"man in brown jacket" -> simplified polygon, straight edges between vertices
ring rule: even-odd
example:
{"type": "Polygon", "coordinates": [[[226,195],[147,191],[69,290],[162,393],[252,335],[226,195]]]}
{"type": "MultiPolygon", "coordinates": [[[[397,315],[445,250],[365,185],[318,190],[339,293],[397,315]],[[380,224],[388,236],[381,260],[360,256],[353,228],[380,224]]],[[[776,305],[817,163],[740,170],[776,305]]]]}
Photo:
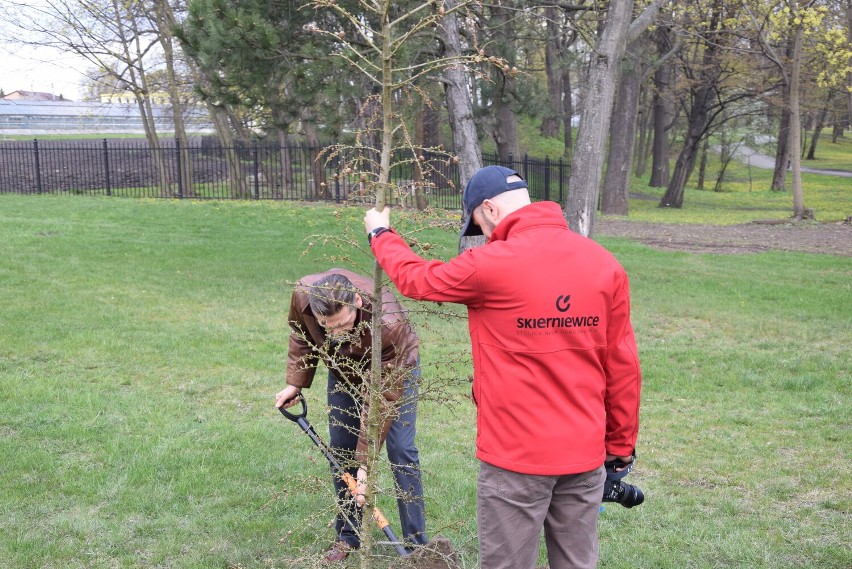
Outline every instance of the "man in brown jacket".
{"type": "MultiPolygon", "coordinates": [[[[370,371],[371,323],[373,280],[344,269],[331,269],[323,273],[306,276],[299,280],[293,292],[289,312],[290,334],[286,382],[288,386],[276,395],[276,407],[291,407],[300,391],[311,386],[318,362],[322,361],[328,369],[327,397],[328,401],[330,446],[340,462],[353,477],[363,481],[366,472],[358,466],[365,462],[367,448],[366,427],[361,421],[364,400],[363,379],[370,371]]],[[[417,385],[420,373],[417,335],[408,320],[408,313],[388,288],[382,290],[382,375],[386,387],[382,394],[391,410],[381,430],[381,442],[386,442],[388,457],[397,486],[399,511],[404,540],[409,546],[427,543],[418,450],[415,444],[417,385]]],[[[337,540],[325,554],[325,561],[343,561],[360,543],[359,532],[361,514],[339,476],[334,476],[338,505],[336,524],[337,540]]]]}

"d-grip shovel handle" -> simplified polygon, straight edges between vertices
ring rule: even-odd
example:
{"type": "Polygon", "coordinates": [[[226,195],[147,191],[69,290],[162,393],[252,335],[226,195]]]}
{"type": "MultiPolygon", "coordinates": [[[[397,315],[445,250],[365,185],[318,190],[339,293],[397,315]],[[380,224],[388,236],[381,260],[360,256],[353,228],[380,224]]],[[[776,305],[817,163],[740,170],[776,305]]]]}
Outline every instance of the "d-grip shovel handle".
{"type": "Polygon", "coordinates": [[[297,393],[294,397],[284,401],[282,405],[279,409],[284,416],[293,421],[296,422],[301,418],[305,418],[307,414],[307,407],[305,399],[301,393],[297,393]],[[282,406],[294,399],[298,399],[300,401],[302,408],[302,412],[299,414],[295,414],[288,411],[282,406]]]}

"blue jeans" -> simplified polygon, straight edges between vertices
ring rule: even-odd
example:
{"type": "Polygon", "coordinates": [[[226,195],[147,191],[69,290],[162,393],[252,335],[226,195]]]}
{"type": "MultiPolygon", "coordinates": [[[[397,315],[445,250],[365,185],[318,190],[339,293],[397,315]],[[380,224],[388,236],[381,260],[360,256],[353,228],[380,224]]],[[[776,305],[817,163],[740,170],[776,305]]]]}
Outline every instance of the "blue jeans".
{"type": "MultiPolygon", "coordinates": [[[[396,487],[398,507],[402,528],[402,539],[407,545],[425,544],[427,540],[425,525],[425,514],[419,460],[419,451],[415,444],[417,395],[420,370],[417,366],[405,382],[399,415],[392,423],[385,444],[396,487]]],[[[350,468],[345,467],[353,464],[360,426],[360,405],[353,396],[353,387],[339,381],[335,374],[329,373],[327,393],[328,398],[330,447],[338,460],[354,478],[357,472],[357,466],[350,468]]],[[[355,506],[346,486],[336,474],[333,478],[337,497],[338,512],[336,518],[335,527],[338,538],[356,548],[360,546],[359,528],[362,515],[361,509],[355,506]]]]}

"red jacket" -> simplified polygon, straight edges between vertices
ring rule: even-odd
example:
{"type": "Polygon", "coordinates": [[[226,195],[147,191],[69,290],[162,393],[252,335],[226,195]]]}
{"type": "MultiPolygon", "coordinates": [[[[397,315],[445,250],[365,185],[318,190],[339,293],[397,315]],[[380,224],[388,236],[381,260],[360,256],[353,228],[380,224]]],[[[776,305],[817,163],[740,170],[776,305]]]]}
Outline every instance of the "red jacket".
{"type": "Polygon", "coordinates": [[[630,317],[628,275],[610,253],[593,241],[569,230],[557,203],[539,202],[519,209],[502,220],[485,246],[468,250],[448,262],[424,260],[411,251],[403,239],[392,231],[373,238],[372,251],[401,294],[419,300],[460,303],[467,306],[474,368],[473,394],[477,407],[476,456],[483,461],[508,470],[527,474],[556,475],[586,472],[602,465],[606,452],[623,457],[632,453],[637,440],[641,377],[638,354],[630,317]]]}

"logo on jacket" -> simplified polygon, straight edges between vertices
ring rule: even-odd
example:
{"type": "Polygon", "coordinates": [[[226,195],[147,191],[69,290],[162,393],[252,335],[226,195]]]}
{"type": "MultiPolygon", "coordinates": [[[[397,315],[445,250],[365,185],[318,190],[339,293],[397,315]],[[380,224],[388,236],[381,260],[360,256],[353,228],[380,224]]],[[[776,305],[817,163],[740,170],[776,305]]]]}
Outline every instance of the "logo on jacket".
{"type": "Polygon", "coordinates": [[[570,306],[570,295],[560,295],[556,300],[556,309],[560,312],[565,312],[569,310],[570,306]]]}
{"type": "Polygon", "coordinates": [[[558,295],[555,301],[555,307],[559,315],[554,314],[532,317],[522,316],[516,318],[517,334],[529,335],[572,334],[595,333],[601,324],[601,316],[593,314],[579,315],[570,315],[566,314],[571,307],[571,294],[558,295]]]}

